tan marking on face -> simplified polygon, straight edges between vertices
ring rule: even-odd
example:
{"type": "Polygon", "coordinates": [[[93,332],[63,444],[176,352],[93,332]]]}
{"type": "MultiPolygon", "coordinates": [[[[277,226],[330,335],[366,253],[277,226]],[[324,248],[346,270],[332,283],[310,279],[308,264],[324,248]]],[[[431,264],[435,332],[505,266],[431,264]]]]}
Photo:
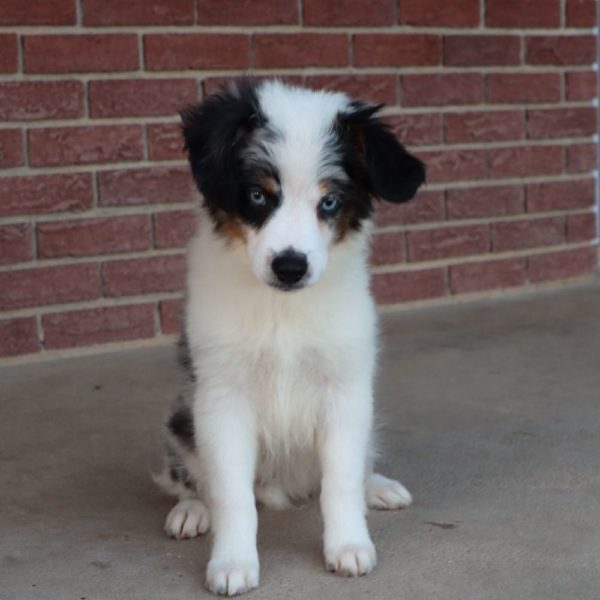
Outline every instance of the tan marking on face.
{"type": "Polygon", "coordinates": [[[273,195],[277,195],[279,193],[280,189],[279,185],[275,179],[268,177],[260,179],[261,188],[268,193],[273,195]]]}
{"type": "Polygon", "coordinates": [[[331,188],[329,182],[324,180],[319,182],[317,187],[318,187],[320,195],[320,198],[330,193],[331,193],[331,188]]]}
{"type": "Polygon", "coordinates": [[[245,244],[247,240],[246,236],[246,232],[242,223],[238,219],[221,211],[216,216],[216,231],[228,241],[232,243],[235,242],[241,242],[245,244]]]}
{"type": "Polygon", "coordinates": [[[339,243],[343,242],[349,233],[352,229],[351,224],[353,217],[352,211],[347,206],[343,206],[341,211],[336,220],[335,227],[336,234],[334,239],[334,243],[339,243]]]}
{"type": "MultiPolygon", "coordinates": [[[[333,243],[339,243],[343,241],[351,228],[350,226],[352,215],[347,206],[343,205],[342,209],[333,222],[333,228],[335,232],[333,243]]],[[[321,198],[332,192],[332,188],[329,182],[325,180],[318,182],[318,187],[321,198]]],[[[332,227],[325,222],[322,222],[322,226],[327,227],[332,227]]]]}

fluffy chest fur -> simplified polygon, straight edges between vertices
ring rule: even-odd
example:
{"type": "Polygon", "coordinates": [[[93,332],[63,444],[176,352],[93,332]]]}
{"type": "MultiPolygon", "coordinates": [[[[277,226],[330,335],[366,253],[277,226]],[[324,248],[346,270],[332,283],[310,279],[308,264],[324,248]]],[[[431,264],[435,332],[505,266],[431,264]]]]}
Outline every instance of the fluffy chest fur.
{"type": "Polygon", "coordinates": [[[375,310],[369,291],[367,265],[368,230],[338,248],[329,256],[332,265],[318,285],[288,295],[264,285],[248,271],[243,248],[222,241],[208,225],[202,226],[190,248],[188,282],[187,335],[198,381],[208,380],[233,386],[253,404],[262,444],[274,452],[314,444],[318,423],[330,395],[347,381],[349,372],[373,370],[375,348],[375,310]],[[354,264],[352,269],[341,267],[350,260],[354,264]]]}

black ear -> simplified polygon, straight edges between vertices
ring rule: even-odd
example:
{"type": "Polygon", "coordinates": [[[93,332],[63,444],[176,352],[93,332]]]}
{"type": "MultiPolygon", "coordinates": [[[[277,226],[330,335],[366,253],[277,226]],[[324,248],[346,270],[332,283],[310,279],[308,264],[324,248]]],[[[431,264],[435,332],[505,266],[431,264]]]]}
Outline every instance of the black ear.
{"type": "Polygon", "coordinates": [[[389,201],[399,203],[407,201],[414,197],[419,187],[425,182],[426,176],[425,166],[422,161],[410,154],[406,150],[397,140],[386,125],[373,115],[382,107],[377,105],[358,103],[352,103],[350,111],[343,114],[341,118],[346,130],[350,131],[364,156],[369,176],[371,192],[373,195],[389,201]]]}
{"type": "Polygon", "coordinates": [[[244,81],[225,92],[209,97],[201,104],[188,107],[181,112],[183,135],[193,176],[210,209],[218,208],[228,212],[234,211],[238,204],[241,191],[239,186],[241,162],[241,153],[252,130],[260,124],[261,117],[254,83],[244,81]]]}

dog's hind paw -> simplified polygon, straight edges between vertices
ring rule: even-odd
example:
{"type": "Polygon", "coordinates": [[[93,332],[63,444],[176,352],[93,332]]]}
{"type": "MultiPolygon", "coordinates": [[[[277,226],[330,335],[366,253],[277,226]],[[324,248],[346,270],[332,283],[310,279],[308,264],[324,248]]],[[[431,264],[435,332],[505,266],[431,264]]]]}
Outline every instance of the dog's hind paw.
{"type": "Polygon", "coordinates": [[[412,496],[408,490],[400,483],[377,473],[373,473],[367,482],[367,503],[370,508],[382,510],[392,510],[405,508],[412,503],[412,496]]]}
{"type": "Polygon", "coordinates": [[[177,539],[189,539],[206,533],[209,528],[210,522],[208,509],[200,500],[194,499],[187,499],[178,502],[169,513],[166,519],[165,526],[165,530],[168,535],[177,539]]]}

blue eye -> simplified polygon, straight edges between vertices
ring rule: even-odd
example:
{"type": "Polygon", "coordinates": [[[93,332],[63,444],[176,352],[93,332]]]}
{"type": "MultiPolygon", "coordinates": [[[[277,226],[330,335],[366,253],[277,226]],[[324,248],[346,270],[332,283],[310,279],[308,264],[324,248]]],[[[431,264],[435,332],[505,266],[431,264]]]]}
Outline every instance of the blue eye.
{"type": "Polygon", "coordinates": [[[333,194],[328,194],[322,198],[319,204],[319,211],[323,214],[327,216],[333,215],[341,207],[341,203],[337,195],[333,194]]]}
{"type": "Polygon", "coordinates": [[[265,206],[267,202],[266,198],[263,192],[259,189],[254,188],[250,192],[249,197],[251,202],[256,206],[265,206]]]}

